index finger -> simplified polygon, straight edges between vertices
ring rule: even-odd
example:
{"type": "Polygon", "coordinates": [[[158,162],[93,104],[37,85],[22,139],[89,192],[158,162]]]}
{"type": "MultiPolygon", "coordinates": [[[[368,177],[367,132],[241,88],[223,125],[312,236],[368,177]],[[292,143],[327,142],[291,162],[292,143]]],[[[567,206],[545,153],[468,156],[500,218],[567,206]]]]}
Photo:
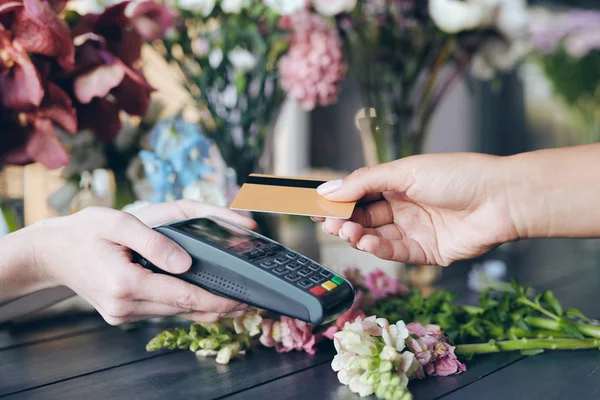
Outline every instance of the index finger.
{"type": "Polygon", "coordinates": [[[187,200],[178,200],[170,202],[154,204],[145,207],[137,211],[135,214],[141,221],[150,226],[156,226],[185,219],[200,218],[212,215],[222,218],[245,227],[252,230],[256,230],[257,226],[255,221],[227,208],[203,203],[197,201],[187,200]]]}

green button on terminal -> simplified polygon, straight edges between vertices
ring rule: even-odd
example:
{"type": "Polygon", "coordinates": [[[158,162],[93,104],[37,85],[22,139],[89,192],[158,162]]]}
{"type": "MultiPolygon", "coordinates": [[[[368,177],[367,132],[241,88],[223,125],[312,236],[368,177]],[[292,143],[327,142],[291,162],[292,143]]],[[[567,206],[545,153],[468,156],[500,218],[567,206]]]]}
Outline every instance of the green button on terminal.
{"type": "Polygon", "coordinates": [[[333,281],[335,284],[340,285],[344,282],[342,278],[338,276],[335,276],[330,280],[333,281]]]}

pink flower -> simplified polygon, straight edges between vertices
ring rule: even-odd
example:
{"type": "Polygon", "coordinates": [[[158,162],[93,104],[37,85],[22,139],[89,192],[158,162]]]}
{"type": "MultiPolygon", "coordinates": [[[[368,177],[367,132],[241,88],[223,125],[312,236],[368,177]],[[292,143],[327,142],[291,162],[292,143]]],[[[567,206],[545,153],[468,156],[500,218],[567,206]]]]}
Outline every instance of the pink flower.
{"type": "Polygon", "coordinates": [[[409,336],[406,341],[408,346],[415,356],[421,365],[426,365],[430,362],[433,357],[433,355],[429,348],[428,344],[421,339],[414,339],[413,337],[409,336]]]}
{"type": "Polygon", "coordinates": [[[264,319],[262,322],[262,334],[260,341],[265,347],[275,347],[276,351],[280,353],[289,352],[293,350],[304,351],[310,354],[315,354],[314,346],[316,342],[316,338],[312,331],[312,329],[307,323],[291,318],[283,316],[279,321],[274,321],[270,319],[264,319]]]}
{"type": "Polygon", "coordinates": [[[310,110],[319,105],[325,106],[334,103],[337,99],[340,86],[346,75],[347,67],[343,61],[342,42],[336,30],[332,27],[326,24],[322,17],[307,10],[302,10],[294,14],[281,19],[281,25],[286,29],[291,29],[290,49],[287,54],[282,57],[279,63],[279,69],[282,88],[302,105],[306,110],[310,110]]]}
{"type": "Polygon", "coordinates": [[[376,300],[390,296],[397,295],[402,295],[408,293],[408,288],[400,283],[398,280],[389,276],[379,269],[376,269],[367,275],[365,281],[365,285],[371,293],[372,298],[376,300]]]}
{"type": "Polygon", "coordinates": [[[429,324],[424,326],[417,322],[412,322],[407,325],[410,334],[419,336],[420,337],[427,335],[430,335],[438,338],[443,335],[440,325],[429,324]]]}
{"type": "Polygon", "coordinates": [[[365,296],[363,291],[358,290],[355,297],[354,301],[351,307],[343,314],[336,320],[335,325],[328,328],[322,335],[327,338],[332,340],[335,333],[343,329],[346,323],[347,322],[352,323],[359,317],[363,319],[366,317],[365,313],[361,309],[363,305],[365,296]]]}
{"type": "Polygon", "coordinates": [[[427,374],[433,376],[447,376],[461,373],[466,371],[466,366],[458,360],[454,352],[454,346],[451,346],[446,343],[442,343],[436,351],[436,357],[435,362],[427,364],[425,367],[427,374]]]}
{"type": "Polygon", "coordinates": [[[409,331],[413,335],[419,336],[417,339],[411,337],[407,338],[407,344],[410,350],[415,354],[416,358],[423,367],[428,375],[435,376],[446,376],[454,374],[458,374],[466,371],[466,366],[459,361],[454,352],[454,347],[447,343],[443,332],[439,326],[430,324],[424,327],[420,323],[415,322],[408,325],[409,331]]]}

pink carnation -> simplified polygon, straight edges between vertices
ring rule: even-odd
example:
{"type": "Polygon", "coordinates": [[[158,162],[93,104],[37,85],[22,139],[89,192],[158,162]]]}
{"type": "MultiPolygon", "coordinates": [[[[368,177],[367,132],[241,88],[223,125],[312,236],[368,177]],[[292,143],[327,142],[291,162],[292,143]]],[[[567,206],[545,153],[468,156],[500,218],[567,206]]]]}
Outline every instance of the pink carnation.
{"type": "Polygon", "coordinates": [[[282,17],[281,24],[284,29],[291,29],[290,47],[288,53],[282,57],[279,63],[279,69],[282,88],[300,103],[306,110],[310,110],[319,105],[329,105],[337,101],[340,84],[345,79],[347,68],[343,60],[342,47],[342,41],[335,29],[327,24],[322,17],[307,10],[302,10],[290,16],[282,17]]]}
{"type": "Polygon", "coordinates": [[[316,337],[312,332],[312,328],[305,322],[284,316],[278,321],[274,321],[270,319],[264,319],[262,322],[262,334],[260,341],[265,347],[275,347],[276,351],[280,353],[289,352],[293,350],[304,351],[310,354],[315,354],[314,346],[316,342],[316,337]]]}
{"type": "Polygon", "coordinates": [[[365,285],[371,293],[372,298],[376,300],[390,296],[397,295],[402,295],[408,293],[408,288],[400,283],[397,279],[389,276],[379,269],[376,269],[367,275],[365,281],[365,285]]]}
{"type": "Polygon", "coordinates": [[[343,329],[346,323],[347,322],[352,323],[359,317],[364,319],[366,316],[362,309],[364,302],[365,295],[363,291],[357,290],[355,298],[353,304],[349,309],[336,320],[335,325],[328,328],[323,334],[323,336],[329,339],[333,340],[335,333],[343,329]]]}
{"type": "Polygon", "coordinates": [[[407,344],[410,350],[414,353],[416,358],[429,376],[445,376],[462,373],[466,370],[466,366],[457,359],[454,351],[455,347],[447,343],[442,330],[436,325],[431,325],[423,326],[416,321],[407,325],[410,334],[418,337],[416,339],[412,337],[407,338],[407,344]]]}

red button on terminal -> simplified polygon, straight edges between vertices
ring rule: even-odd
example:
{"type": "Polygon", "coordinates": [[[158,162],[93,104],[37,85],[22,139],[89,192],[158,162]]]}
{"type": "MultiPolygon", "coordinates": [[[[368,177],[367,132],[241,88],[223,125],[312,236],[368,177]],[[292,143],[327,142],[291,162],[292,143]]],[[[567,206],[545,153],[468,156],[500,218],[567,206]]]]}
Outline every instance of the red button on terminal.
{"type": "Polygon", "coordinates": [[[324,288],[320,286],[317,286],[310,289],[310,292],[317,296],[320,296],[326,293],[328,291],[324,289],[324,288]]]}

